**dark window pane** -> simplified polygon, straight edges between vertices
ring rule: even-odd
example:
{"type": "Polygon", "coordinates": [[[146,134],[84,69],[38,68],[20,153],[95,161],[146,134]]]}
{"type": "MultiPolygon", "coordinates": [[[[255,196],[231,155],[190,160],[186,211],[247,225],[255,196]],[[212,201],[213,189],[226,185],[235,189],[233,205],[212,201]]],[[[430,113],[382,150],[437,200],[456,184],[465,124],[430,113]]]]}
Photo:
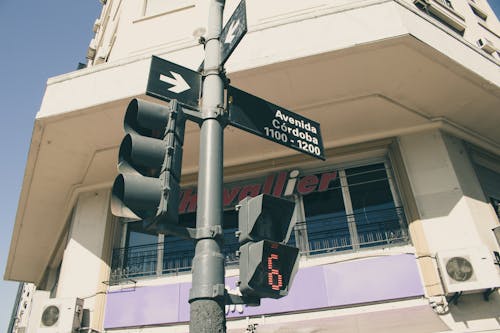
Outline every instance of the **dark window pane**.
{"type": "Polygon", "coordinates": [[[290,246],[297,247],[298,247],[297,244],[295,236],[295,232],[293,229],[290,234],[290,237],[287,243],[286,244],[290,246]]]}
{"type": "Polygon", "coordinates": [[[196,212],[191,212],[193,213],[188,213],[179,215],[179,224],[184,227],[195,228],[196,226],[196,212]]]}
{"type": "Polygon", "coordinates": [[[304,196],[303,199],[306,218],[310,254],[318,254],[327,252],[351,249],[351,240],[349,232],[342,193],[339,180],[338,179],[330,184],[329,190],[322,192],[315,192],[304,196]]]}
{"type": "Polygon", "coordinates": [[[372,165],[347,169],[346,174],[354,215],[358,238],[361,247],[380,245],[386,242],[391,235],[401,228],[398,211],[396,211],[384,164],[381,163],[372,165]]]}
{"type": "Polygon", "coordinates": [[[346,170],[346,174],[352,205],[354,212],[374,210],[389,208],[393,208],[394,204],[384,164],[376,164],[367,166],[352,168],[346,170]]]}
{"type": "Polygon", "coordinates": [[[186,271],[190,270],[192,265],[192,259],[194,255],[194,244],[192,240],[183,239],[175,236],[165,236],[164,242],[163,265],[163,273],[165,274],[186,271]]]}
{"type": "Polygon", "coordinates": [[[152,234],[145,231],[142,226],[142,221],[135,222],[129,222],[127,226],[127,236],[126,247],[132,247],[150,244],[157,243],[158,238],[156,234],[152,234]]]}
{"type": "MultiPolygon", "coordinates": [[[[163,274],[168,274],[187,271],[191,270],[192,260],[194,256],[194,241],[170,235],[165,235],[163,253],[163,265],[162,270],[163,274]]],[[[188,213],[179,215],[179,224],[184,227],[195,228],[196,226],[196,212],[188,213]]]]}
{"type": "Polygon", "coordinates": [[[345,211],[341,188],[339,178],[330,184],[330,188],[326,191],[320,192],[315,192],[308,194],[303,197],[304,201],[304,205],[306,218],[309,217],[316,217],[320,215],[327,215],[340,212],[344,213],[345,211]]]}
{"type": "Polygon", "coordinates": [[[126,247],[121,254],[123,262],[121,263],[122,270],[121,274],[125,277],[134,278],[134,277],[147,276],[156,274],[157,258],[157,250],[158,236],[155,234],[151,234],[145,231],[142,226],[142,221],[138,221],[136,222],[129,222],[127,225],[127,232],[126,247]]]}

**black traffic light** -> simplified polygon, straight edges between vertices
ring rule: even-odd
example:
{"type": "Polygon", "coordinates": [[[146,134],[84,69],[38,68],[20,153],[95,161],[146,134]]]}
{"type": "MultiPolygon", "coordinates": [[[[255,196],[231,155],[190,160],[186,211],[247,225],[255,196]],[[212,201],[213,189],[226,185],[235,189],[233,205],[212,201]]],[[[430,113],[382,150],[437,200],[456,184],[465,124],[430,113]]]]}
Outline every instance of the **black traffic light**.
{"type": "Polygon", "coordinates": [[[287,295],[298,267],[298,248],[285,245],[286,238],[291,226],[291,221],[295,206],[295,202],[263,194],[253,198],[248,197],[239,202],[239,230],[238,235],[240,244],[240,283],[239,288],[243,296],[279,298],[287,295]]]}
{"type": "Polygon", "coordinates": [[[181,109],[174,100],[167,106],[138,99],[133,99],[128,105],[124,119],[124,127],[126,134],[122,141],[119,151],[118,166],[119,175],[115,179],[112,190],[111,211],[116,216],[143,220],[146,228],[152,231],[158,232],[165,231],[167,225],[174,225],[178,223],[178,211],[182,157],[182,146],[184,137],[185,117],[181,109]]]}

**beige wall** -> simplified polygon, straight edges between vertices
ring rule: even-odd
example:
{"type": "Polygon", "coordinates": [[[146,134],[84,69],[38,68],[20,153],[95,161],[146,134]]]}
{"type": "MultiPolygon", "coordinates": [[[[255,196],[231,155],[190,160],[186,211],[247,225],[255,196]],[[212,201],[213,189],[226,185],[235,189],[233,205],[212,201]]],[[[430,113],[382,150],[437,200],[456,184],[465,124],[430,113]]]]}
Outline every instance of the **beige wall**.
{"type": "Polygon", "coordinates": [[[400,142],[407,172],[410,180],[430,251],[435,252],[446,249],[455,249],[479,246],[485,244],[492,250],[496,250],[499,246],[495,243],[491,228],[497,224],[476,177],[466,150],[461,141],[439,131],[435,130],[401,137],[400,142]]]}
{"type": "Polygon", "coordinates": [[[109,279],[109,270],[103,274],[103,268],[109,265],[107,258],[102,258],[109,256],[109,245],[111,240],[105,238],[110,237],[109,225],[113,222],[109,220],[109,190],[99,190],[81,194],[78,200],[74,216],[71,222],[69,238],[63,257],[56,296],[59,298],[76,297],[84,299],[84,307],[90,310],[92,323],[94,315],[101,320],[93,326],[97,329],[102,322],[102,314],[104,305],[101,294],[106,291],[106,285],[102,283],[109,279]]]}

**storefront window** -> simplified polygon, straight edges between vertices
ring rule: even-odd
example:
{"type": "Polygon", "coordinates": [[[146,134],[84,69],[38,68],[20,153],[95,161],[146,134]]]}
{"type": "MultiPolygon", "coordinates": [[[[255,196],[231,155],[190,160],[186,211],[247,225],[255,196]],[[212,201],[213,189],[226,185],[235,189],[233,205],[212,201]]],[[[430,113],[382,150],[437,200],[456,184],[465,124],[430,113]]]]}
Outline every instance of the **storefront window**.
{"type": "Polygon", "coordinates": [[[168,274],[182,272],[190,270],[192,265],[192,259],[194,255],[194,242],[191,240],[184,239],[174,236],[165,236],[163,250],[163,259],[162,274],[168,274]]]}
{"type": "MultiPolygon", "coordinates": [[[[311,173],[293,169],[265,175],[260,178],[224,185],[224,212],[223,219],[224,241],[223,252],[227,266],[239,263],[236,253],[240,245],[235,234],[238,228],[238,213],[235,209],[235,205],[246,196],[256,196],[262,193],[293,199],[300,208],[295,213],[296,224],[294,230],[290,235],[289,245],[298,246],[302,254],[309,255],[323,254],[349,250],[353,251],[376,246],[387,246],[408,242],[406,223],[402,208],[398,207],[394,185],[390,176],[390,169],[387,163],[381,162],[362,166],[311,173]]],[[[190,271],[195,250],[193,241],[167,235],[152,235],[142,229],[142,222],[127,223],[125,248],[115,249],[119,259],[113,259],[114,271],[126,273],[128,277],[168,274],[190,271]]],[[[183,190],[180,203],[180,225],[192,228],[196,226],[196,189],[188,188],[183,190]]]]}
{"type": "Polygon", "coordinates": [[[132,278],[144,276],[156,275],[157,265],[158,236],[147,233],[142,226],[142,221],[127,223],[126,239],[124,248],[115,249],[113,253],[112,264],[112,276],[111,280],[115,279],[119,279],[123,277],[132,278]]]}
{"type": "Polygon", "coordinates": [[[401,228],[400,221],[392,195],[385,166],[382,162],[381,164],[345,169],[348,186],[348,190],[353,212],[353,218],[357,233],[357,237],[360,247],[365,247],[381,245],[391,241],[395,238],[401,228]]]}
{"type": "Polygon", "coordinates": [[[338,170],[338,176],[326,189],[303,196],[309,247],[308,251],[311,255],[337,251],[354,250],[361,248],[385,245],[396,242],[408,242],[408,237],[402,208],[396,206],[391,187],[385,163],[379,163],[370,165],[338,170]]]}
{"type": "Polygon", "coordinates": [[[329,186],[323,192],[314,192],[303,196],[304,207],[306,220],[307,235],[309,244],[309,253],[314,254],[352,249],[352,244],[345,209],[341,185],[338,175],[335,180],[330,182],[329,186]]]}
{"type": "Polygon", "coordinates": [[[139,222],[134,222],[128,223],[127,233],[127,237],[126,246],[130,248],[133,247],[148,245],[157,243],[157,235],[154,235],[145,231],[142,226],[142,221],[137,221],[139,222]]]}

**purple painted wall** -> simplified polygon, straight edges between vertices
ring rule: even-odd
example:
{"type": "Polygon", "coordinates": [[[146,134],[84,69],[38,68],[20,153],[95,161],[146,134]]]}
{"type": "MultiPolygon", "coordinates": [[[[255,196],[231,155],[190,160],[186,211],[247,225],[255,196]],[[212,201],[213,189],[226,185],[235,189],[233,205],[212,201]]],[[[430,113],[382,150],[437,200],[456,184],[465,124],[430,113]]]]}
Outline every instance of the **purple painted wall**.
{"type": "MultiPolygon", "coordinates": [[[[348,305],[419,296],[424,294],[423,289],[414,255],[401,254],[403,255],[386,256],[356,260],[321,266],[310,267],[299,270],[293,284],[289,295],[279,300],[263,299],[259,307],[234,306],[227,307],[228,317],[260,315],[348,305]]],[[[108,329],[112,328],[185,322],[189,321],[189,308],[188,299],[190,283],[145,287],[109,292],[107,298],[104,327],[108,329]]],[[[226,286],[230,289],[235,289],[235,284],[237,277],[226,278],[226,286]]]]}

